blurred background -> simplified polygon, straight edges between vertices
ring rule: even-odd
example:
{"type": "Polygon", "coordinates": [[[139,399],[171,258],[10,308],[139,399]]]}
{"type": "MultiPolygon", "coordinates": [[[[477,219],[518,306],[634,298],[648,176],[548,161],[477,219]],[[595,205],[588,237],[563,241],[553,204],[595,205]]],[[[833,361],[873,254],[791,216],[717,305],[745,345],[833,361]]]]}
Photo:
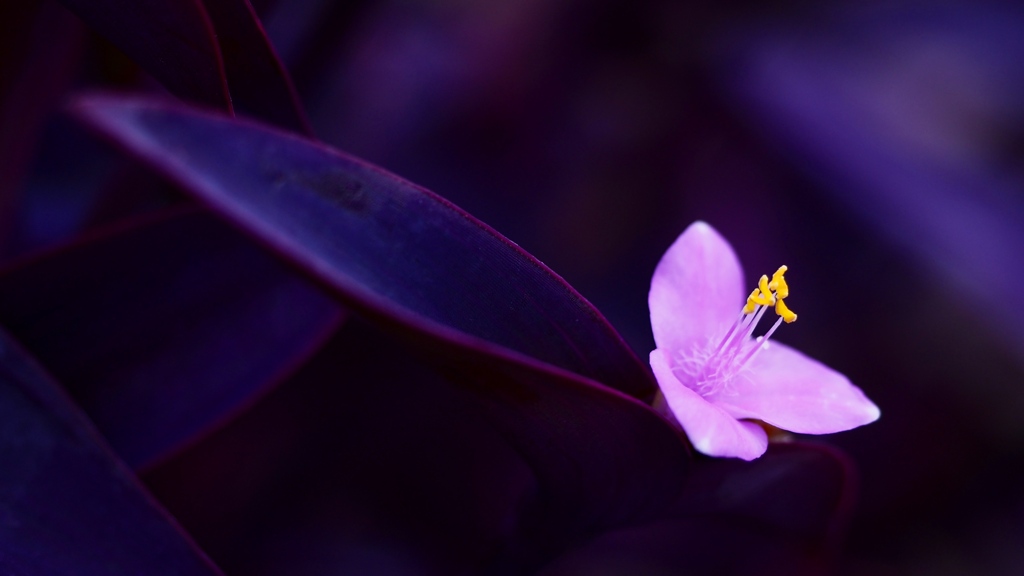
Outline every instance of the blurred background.
{"type": "MultiPolygon", "coordinates": [[[[1024,171],[1024,11],[1016,3],[972,0],[875,2],[599,0],[253,0],[253,4],[294,81],[319,138],[439,193],[489,224],[550,266],[599,308],[643,359],[653,347],[646,302],[650,276],[663,251],[691,221],[705,219],[733,243],[750,281],[786,263],[798,321],[776,336],[847,375],[883,409],[880,422],[824,439],[849,453],[860,472],[860,494],[843,555],[841,574],[1020,574],[1024,572],[1024,171]]],[[[501,514],[529,480],[522,464],[445,384],[380,365],[403,351],[356,320],[308,367],[208,439],[146,473],[151,488],[228,574],[333,573],[444,574],[474,565],[466,551],[503,531],[501,514]]],[[[55,3],[43,2],[30,28],[7,31],[0,125],[2,252],[7,260],[124,217],[184,201],[176,191],[103,145],[61,113],[61,104],[75,91],[94,88],[161,90],[126,58],[55,3]]]]}

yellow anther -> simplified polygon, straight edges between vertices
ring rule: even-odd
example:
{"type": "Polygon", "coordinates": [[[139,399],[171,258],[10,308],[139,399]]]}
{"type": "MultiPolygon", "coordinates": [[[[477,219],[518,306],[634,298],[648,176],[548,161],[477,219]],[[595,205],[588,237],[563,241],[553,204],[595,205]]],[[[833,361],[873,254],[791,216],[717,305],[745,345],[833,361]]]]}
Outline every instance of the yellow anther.
{"type": "Polygon", "coordinates": [[[765,306],[769,306],[775,303],[775,298],[770,292],[766,293],[759,290],[756,290],[757,294],[754,297],[754,302],[759,305],[765,306]]]}
{"type": "Polygon", "coordinates": [[[782,299],[787,298],[789,294],[789,290],[788,285],[784,277],[785,272],[789,269],[786,265],[783,265],[774,273],[771,280],[768,284],[769,288],[774,291],[777,298],[782,299]]]}
{"type": "Polygon", "coordinates": [[[755,288],[752,292],[748,297],[745,305],[742,311],[743,314],[752,314],[758,305],[757,300],[759,294],[759,290],[755,288]]]}
{"type": "Polygon", "coordinates": [[[767,276],[763,275],[759,280],[758,287],[763,301],[757,302],[762,305],[770,305],[775,303],[775,296],[770,288],[767,276]]]}
{"type": "Polygon", "coordinates": [[[797,314],[793,313],[784,303],[783,299],[781,297],[777,299],[775,306],[776,313],[783,318],[786,323],[791,323],[797,320],[797,314]]]}
{"type": "Polygon", "coordinates": [[[763,292],[759,289],[755,288],[748,297],[746,304],[743,309],[743,314],[750,314],[754,312],[757,306],[768,306],[774,304],[775,300],[769,291],[768,293],[763,292]]]}

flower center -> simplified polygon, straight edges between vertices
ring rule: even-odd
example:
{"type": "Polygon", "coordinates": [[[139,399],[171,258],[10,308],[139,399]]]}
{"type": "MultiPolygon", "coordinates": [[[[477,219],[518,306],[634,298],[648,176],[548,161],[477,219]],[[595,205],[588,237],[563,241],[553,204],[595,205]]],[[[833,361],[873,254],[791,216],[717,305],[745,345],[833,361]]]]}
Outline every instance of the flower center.
{"type": "Polygon", "coordinates": [[[798,318],[784,303],[784,299],[789,296],[789,288],[783,276],[789,267],[783,265],[775,272],[770,280],[764,274],[760,279],[757,286],[749,296],[737,319],[720,338],[709,337],[706,341],[695,344],[691,350],[678,351],[673,363],[673,374],[684,384],[702,396],[707,396],[718,393],[729,395],[735,394],[731,384],[737,377],[742,377],[744,370],[760,351],[768,346],[769,339],[783,322],[790,323],[798,318]],[[751,338],[752,334],[763,316],[771,305],[779,317],[772,327],[762,336],[751,338]]]}

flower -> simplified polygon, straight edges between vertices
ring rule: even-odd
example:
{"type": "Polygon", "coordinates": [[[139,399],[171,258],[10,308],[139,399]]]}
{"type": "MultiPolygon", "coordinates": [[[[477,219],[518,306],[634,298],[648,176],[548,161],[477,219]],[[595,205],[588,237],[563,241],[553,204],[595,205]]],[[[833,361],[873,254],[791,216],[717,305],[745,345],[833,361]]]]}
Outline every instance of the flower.
{"type": "Polygon", "coordinates": [[[880,415],[879,408],[843,375],[785,345],[769,339],[783,321],[788,323],[797,319],[783,301],[790,293],[784,277],[787,267],[781,267],[770,280],[764,275],[744,306],[741,265],[728,242],[708,224],[699,221],[687,227],[662,258],[653,275],[649,299],[652,328],[657,347],[650,355],[651,365],[669,409],[699,452],[714,456],[737,457],[751,461],[766,452],[768,439],[765,430],[752,420],[758,420],[784,430],[808,434],[823,434],[847,430],[875,421],[880,415]],[[780,317],[763,337],[751,337],[760,319],[772,306],[780,317]]]}

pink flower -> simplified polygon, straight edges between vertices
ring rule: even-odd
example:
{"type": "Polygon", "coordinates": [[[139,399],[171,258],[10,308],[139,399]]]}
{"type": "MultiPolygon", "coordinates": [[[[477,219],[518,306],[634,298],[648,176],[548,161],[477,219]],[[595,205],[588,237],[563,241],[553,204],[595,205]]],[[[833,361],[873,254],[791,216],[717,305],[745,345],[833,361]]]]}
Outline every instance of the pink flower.
{"type": "Polygon", "coordinates": [[[708,224],[698,221],[687,228],[661,259],[653,276],[649,299],[652,327],[657,348],[651,352],[650,362],[667,405],[698,451],[709,455],[755,459],[765,452],[768,441],[765,429],[750,420],[759,420],[781,429],[803,434],[823,434],[847,430],[875,421],[880,415],[879,408],[843,375],[785,345],[768,339],[784,320],[789,323],[797,318],[782,301],[789,295],[784,266],[769,280],[765,275],[744,306],[743,274],[738,260],[729,243],[708,224]],[[763,337],[751,337],[763,314],[773,309],[780,317],[763,337]]]}

